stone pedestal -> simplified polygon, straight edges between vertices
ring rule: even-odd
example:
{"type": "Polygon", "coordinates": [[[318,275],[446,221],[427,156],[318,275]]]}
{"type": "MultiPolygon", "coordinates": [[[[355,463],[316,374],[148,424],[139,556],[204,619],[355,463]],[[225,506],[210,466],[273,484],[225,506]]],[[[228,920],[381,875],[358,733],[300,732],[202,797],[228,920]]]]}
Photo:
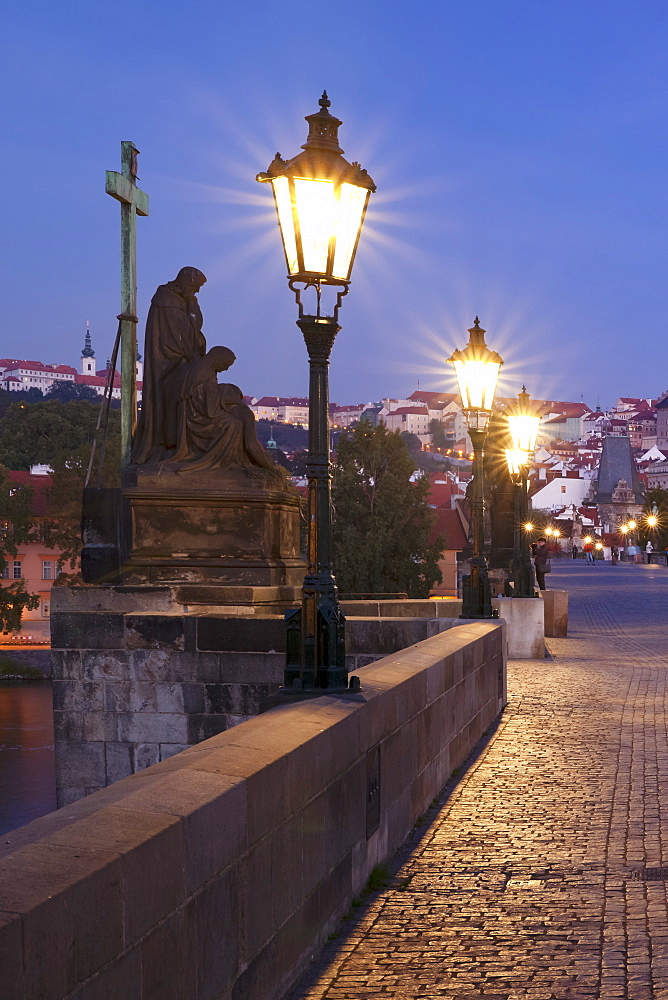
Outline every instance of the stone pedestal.
{"type": "Polygon", "coordinates": [[[542,659],[545,655],[544,603],[538,598],[506,598],[500,597],[492,600],[493,607],[498,610],[500,618],[507,622],[507,654],[510,659],[542,659]]]}
{"type": "Polygon", "coordinates": [[[258,470],[228,470],[184,475],[179,473],[140,469],[130,473],[122,495],[129,515],[130,550],[123,564],[122,579],[123,584],[211,584],[239,587],[301,587],[305,568],[300,556],[299,519],[299,498],[295,490],[278,473],[268,474],[258,470]]]}
{"type": "Polygon", "coordinates": [[[566,637],[568,632],[568,592],[560,590],[547,590],[540,593],[544,605],[545,637],[566,637]]]}

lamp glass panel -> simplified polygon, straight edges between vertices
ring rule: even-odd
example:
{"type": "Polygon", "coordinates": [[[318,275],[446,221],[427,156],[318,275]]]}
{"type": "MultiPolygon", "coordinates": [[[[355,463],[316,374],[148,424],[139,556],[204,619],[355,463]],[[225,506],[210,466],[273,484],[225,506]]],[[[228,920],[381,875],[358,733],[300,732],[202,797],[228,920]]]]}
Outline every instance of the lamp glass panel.
{"type": "Polygon", "coordinates": [[[530,452],[534,452],[540,420],[540,417],[523,414],[509,414],[508,419],[509,426],[514,449],[530,452]]]}
{"type": "Polygon", "coordinates": [[[272,184],[288,270],[291,275],[299,271],[297,249],[294,227],[294,220],[290,195],[288,178],[284,176],[279,176],[272,179],[272,184]]]}
{"type": "Polygon", "coordinates": [[[368,196],[368,189],[344,182],[341,186],[339,194],[338,213],[335,249],[332,273],[334,277],[348,280],[352,264],[352,259],[361,225],[368,196]]]}
{"type": "Polygon", "coordinates": [[[469,430],[474,430],[483,431],[487,426],[491,415],[490,411],[482,410],[466,410],[464,413],[469,430]]]}
{"type": "Polygon", "coordinates": [[[301,237],[304,271],[326,276],[330,241],[336,230],[337,206],[333,182],[327,180],[305,179],[295,178],[294,183],[296,207],[301,237]]]}
{"type": "Polygon", "coordinates": [[[453,362],[462,400],[463,409],[482,409],[491,411],[493,403],[500,366],[497,362],[468,360],[457,360],[453,362]]]}

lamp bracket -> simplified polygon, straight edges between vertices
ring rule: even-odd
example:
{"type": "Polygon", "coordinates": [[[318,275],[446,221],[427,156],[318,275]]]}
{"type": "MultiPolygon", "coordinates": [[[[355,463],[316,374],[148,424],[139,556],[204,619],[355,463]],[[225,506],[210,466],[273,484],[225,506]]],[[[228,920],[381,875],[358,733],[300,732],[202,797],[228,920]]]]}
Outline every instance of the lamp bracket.
{"type": "MultiPolygon", "coordinates": [[[[310,279],[305,279],[289,278],[289,287],[294,292],[296,301],[299,309],[299,318],[302,319],[305,317],[301,295],[310,287],[315,289],[317,302],[316,313],[316,318],[331,318],[338,322],[338,313],[344,296],[348,293],[349,287],[348,283],[341,283],[337,292],[336,303],[333,312],[332,317],[323,317],[321,311],[321,306],[322,284],[321,280],[316,278],[310,279]],[[297,283],[302,284],[303,288],[297,287],[297,283]]],[[[324,284],[331,285],[336,283],[329,281],[324,284]]]]}

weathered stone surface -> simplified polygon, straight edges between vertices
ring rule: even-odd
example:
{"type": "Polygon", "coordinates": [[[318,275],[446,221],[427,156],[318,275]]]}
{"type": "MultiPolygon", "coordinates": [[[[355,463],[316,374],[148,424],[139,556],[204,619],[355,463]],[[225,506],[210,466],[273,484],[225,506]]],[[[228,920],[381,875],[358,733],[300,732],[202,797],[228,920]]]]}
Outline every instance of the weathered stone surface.
{"type": "MultiPolygon", "coordinates": [[[[365,881],[373,864],[384,860],[401,842],[456,763],[460,762],[499,709],[498,674],[503,668],[503,647],[491,638],[502,629],[496,624],[474,623],[452,629],[360,670],[363,693],[342,698],[327,697],[285,706],[169,758],[189,740],[142,741],[99,744],[107,774],[137,770],[162,756],[164,760],[74,805],[35,822],[0,854],[0,912],[21,912],[29,923],[47,907],[53,925],[65,898],[69,918],[42,950],[35,980],[22,1000],[59,1000],[78,990],[78,1000],[101,1000],[105,989],[122,989],[124,995],[196,1000],[228,998],[278,1000],[365,881]],[[367,753],[379,746],[381,795],[378,828],[367,837],[367,753]],[[74,955],[64,947],[80,913],[90,921],[74,955]],[[30,851],[29,870],[40,873],[25,892],[14,861],[30,851]],[[66,850],[70,865],[59,866],[54,852],[66,850]],[[49,979],[45,972],[51,962],[59,971],[49,979]],[[94,921],[86,907],[94,896],[94,921]]],[[[188,698],[200,693],[211,710],[234,703],[237,685],[207,685],[188,681],[188,698]]],[[[122,729],[133,717],[154,723],[187,718],[175,712],[113,713],[122,729]]],[[[112,679],[102,683],[130,685],[123,697],[142,694],[137,681],[112,679]]],[[[215,725],[225,718],[223,712],[190,716],[215,725]]],[[[156,682],[168,704],[173,695],[173,682],[156,682]]],[[[95,774],[80,775],[88,789],[96,787],[95,774]]],[[[36,956],[36,935],[25,940],[36,956]]]]}
{"type": "Polygon", "coordinates": [[[122,649],[124,645],[124,616],[120,614],[102,613],[65,612],[51,615],[51,639],[53,649],[122,649]]]}
{"type": "Polygon", "coordinates": [[[566,637],[568,633],[568,592],[564,590],[547,590],[540,593],[544,604],[545,624],[545,636],[550,637],[566,637]]]}
{"type": "Polygon", "coordinates": [[[493,604],[500,616],[507,624],[508,657],[514,659],[537,659],[545,656],[544,604],[539,598],[498,598],[494,599],[493,604]]]}

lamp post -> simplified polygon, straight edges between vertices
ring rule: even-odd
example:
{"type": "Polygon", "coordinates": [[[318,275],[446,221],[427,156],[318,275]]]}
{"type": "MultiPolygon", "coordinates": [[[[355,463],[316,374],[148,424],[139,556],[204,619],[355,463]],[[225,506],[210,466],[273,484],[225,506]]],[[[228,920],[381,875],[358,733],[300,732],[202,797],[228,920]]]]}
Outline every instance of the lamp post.
{"type": "Polygon", "coordinates": [[[489,618],[498,616],[492,610],[490,588],[486,561],[483,553],[484,537],[483,455],[488,423],[491,415],[499,371],[503,362],[500,356],[488,348],[484,340],[485,330],[480,327],[477,315],[473,327],[469,329],[469,342],[463,351],[455,350],[448,360],[454,366],[464,413],[473,447],[472,530],[473,553],[470,562],[470,575],[463,579],[463,593],[462,618],[489,618]]]}
{"type": "Polygon", "coordinates": [[[507,414],[512,449],[505,451],[509,472],[516,487],[515,496],[515,522],[513,564],[512,568],[513,584],[513,597],[524,598],[535,598],[534,570],[531,561],[527,528],[528,518],[528,471],[535,449],[540,421],[540,417],[531,411],[529,402],[530,397],[523,385],[516,404],[507,414]]]}
{"type": "Polygon", "coordinates": [[[340,610],[331,557],[331,475],[328,400],[328,363],[335,338],[340,329],[338,315],[343,297],[348,291],[352,268],[370,194],[376,189],[373,181],[358,163],[345,160],[338,142],[338,129],[342,123],[329,112],[330,102],[325,91],[319,102],[320,110],[306,117],[310,129],[301,153],[286,161],[277,153],[266,172],[256,175],[259,182],[271,183],[287,267],[289,288],[294,292],[299,311],[297,324],[303,335],[308,353],[310,374],[309,393],[308,510],[307,572],[303,583],[301,609],[286,614],[288,632],[284,685],[289,690],[339,690],[348,686],[345,662],[345,620],[340,610]],[[334,286],[337,290],[332,316],[322,314],[322,287],[334,286]],[[316,299],[316,314],[305,314],[301,293],[313,288],[316,299]]]}

